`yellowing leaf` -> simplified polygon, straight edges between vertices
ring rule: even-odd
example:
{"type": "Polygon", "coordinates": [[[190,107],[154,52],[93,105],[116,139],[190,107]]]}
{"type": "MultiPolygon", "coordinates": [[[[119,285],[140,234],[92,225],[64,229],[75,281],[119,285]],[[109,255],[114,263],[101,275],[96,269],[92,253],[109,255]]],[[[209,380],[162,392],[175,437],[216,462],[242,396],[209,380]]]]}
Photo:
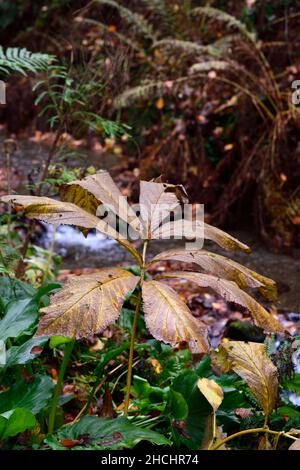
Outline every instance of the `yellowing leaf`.
{"type": "Polygon", "coordinates": [[[222,388],[213,380],[205,378],[200,378],[197,383],[197,385],[200,391],[205,397],[212,407],[215,413],[217,411],[223,400],[224,396],[222,388]]]}
{"type": "Polygon", "coordinates": [[[117,320],[126,297],[136,286],[140,278],[126,271],[118,268],[113,269],[104,269],[100,272],[87,275],[70,278],[62,289],[51,298],[51,305],[40,310],[42,314],[36,336],[64,336],[76,339],[87,337],[103,331],[107,326],[117,320]]]}
{"type": "Polygon", "coordinates": [[[179,206],[179,200],[174,192],[166,192],[170,189],[170,185],[162,183],[142,181],[140,183],[140,197],[139,201],[140,205],[140,214],[145,230],[144,237],[148,239],[153,238],[153,233],[162,222],[168,215],[172,211],[179,206]]]}
{"type": "Polygon", "coordinates": [[[209,348],[206,326],[200,321],[194,317],[186,305],[172,288],[157,281],[149,281],[143,283],[142,289],[143,299],[143,307],[146,325],[150,332],[155,338],[173,346],[182,341],[188,342],[191,350],[193,353],[207,352],[209,348]]]}
{"type": "Polygon", "coordinates": [[[209,287],[228,301],[234,302],[247,308],[251,313],[256,325],[268,332],[284,332],[283,328],[277,319],[270,314],[253,298],[245,292],[241,290],[235,282],[226,280],[215,276],[194,272],[172,272],[162,277],[167,278],[171,278],[173,277],[185,279],[191,282],[193,282],[202,287],[209,287]]]}
{"type": "Polygon", "coordinates": [[[254,288],[258,288],[260,292],[270,299],[276,298],[276,286],[274,281],[255,272],[226,257],[203,250],[190,250],[179,249],[175,250],[171,250],[161,253],[154,258],[150,263],[166,260],[172,260],[190,263],[194,263],[200,266],[208,272],[213,274],[233,281],[237,283],[239,287],[243,288],[247,287],[254,288]]]}
{"type": "MultiPolygon", "coordinates": [[[[249,247],[230,235],[217,228],[198,220],[197,225],[199,225],[198,232],[203,234],[204,239],[212,240],[225,250],[233,251],[240,250],[248,253],[252,251],[249,247]]],[[[172,236],[182,236],[187,238],[191,238],[195,237],[195,226],[194,221],[185,220],[183,224],[181,220],[175,220],[177,221],[168,222],[157,228],[155,230],[153,234],[153,238],[159,238],[163,239],[172,236]]]]}
{"type": "Polygon", "coordinates": [[[277,370],[275,366],[267,355],[265,345],[258,343],[248,343],[237,341],[230,341],[222,343],[219,347],[220,353],[226,354],[232,370],[242,377],[246,382],[259,402],[266,416],[270,415],[274,408],[276,403],[278,387],[277,370]]]}
{"type": "Polygon", "coordinates": [[[300,449],[300,439],[296,439],[298,440],[295,440],[289,448],[288,450],[292,450],[296,451],[295,450],[299,451],[300,449]]]}
{"type": "Polygon", "coordinates": [[[164,100],[161,96],[158,100],[157,98],[156,104],[155,102],[156,105],[156,108],[160,110],[164,108],[164,100]]]}
{"type": "Polygon", "coordinates": [[[62,198],[67,201],[71,202],[84,209],[96,215],[97,207],[101,204],[103,204],[109,208],[122,219],[127,221],[135,230],[139,230],[140,223],[136,215],[127,203],[127,199],[122,194],[110,175],[107,171],[103,170],[93,175],[90,175],[81,180],[76,180],[65,185],[62,189],[62,198]],[[94,203],[98,200],[98,205],[94,203]]]}
{"type": "Polygon", "coordinates": [[[72,203],[60,201],[45,197],[31,196],[22,196],[8,195],[1,198],[2,202],[11,202],[23,206],[26,214],[29,218],[34,218],[49,223],[57,225],[63,224],[76,226],[90,229],[94,228],[114,238],[118,237],[117,232],[105,222],[89,212],[72,203]]]}

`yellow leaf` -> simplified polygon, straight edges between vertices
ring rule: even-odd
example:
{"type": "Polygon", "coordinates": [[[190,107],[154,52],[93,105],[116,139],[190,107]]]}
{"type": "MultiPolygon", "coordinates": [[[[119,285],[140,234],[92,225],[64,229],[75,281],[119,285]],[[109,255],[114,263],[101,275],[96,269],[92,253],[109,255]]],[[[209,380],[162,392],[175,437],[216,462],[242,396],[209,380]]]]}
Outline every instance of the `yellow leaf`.
{"type": "Polygon", "coordinates": [[[266,416],[270,415],[276,404],[278,388],[277,370],[275,366],[267,355],[265,345],[258,343],[249,343],[237,341],[229,341],[218,346],[222,356],[226,355],[232,370],[242,377],[246,382],[259,402],[266,416]]]}
{"type": "Polygon", "coordinates": [[[105,269],[99,272],[87,275],[70,278],[66,283],[62,290],[52,296],[50,306],[41,309],[42,316],[39,325],[36,336],[64,336],[79,339],[94,335],[102,331],[109,325],[116,321],[119,316],[123,304],[126,297],[137,285],[139,278],[127,271],[119,268],[105,269]]]}
{"type": "Polygon", "coordinates": [[[157,281],[148,281],[143,283],[142,289],[143,299],[143,308],[145,316],[145,323],[151,334],[157,339],[166,343],[170,343],[173,346],[182,341],[187,341],[192,352],[196,353],[207,352],[209,348],[206,326],[200,321],[194,317],[184,302],[179,297],[177,293],[171,288],[157,281]]]}
{"type": "Polygon", "coordinates": [[[242,288],[248,287],[253,288],[258,288],[261,293],[271,300],[275,299],[277,294],[275,282],[273,280],[263,276],[232,260],[223,256],[203,250],[190,250],[179,249],[175,250],[171,250],[158,254],[150,263],[167,260],[171,260],[196,264],[200,266],[208,272],[213,274],[235,282],[242,288]]]}
{"type": "MultiPolygon", "coordinates": [[[[249,253],[252,250],[246,245],[230,235],[221,230],[206,223],[204,223],[203,226],[204,235],[204,239],[212,240],[213,241],[226,250],[232,251],[239,250],[249,253]]],[[[181,220],[175,220],[177,221],[164,223],[161,227],[159,227],[154,231],[153,236],[155,238],[169,238],[171,233],[171,236],[182,235],[183,233],[183,237],[192,238],[195,236],[195,226],[194,221],[186,220],[183,225],[181,220]]]]}
{"type": "Polygon", "coordinates": [[[144,227],[144,232],[143,237],[147,239],[153,238],[153,233],[162,222],[168,215],[168,214],[179,206],[180,202],[176,194],[176,186],[172,186],[167,184],[154,182],[140,181],[140,196],[139,200],[140,208],[140,214],[144,227]],[[167,191],[171,189],[175,191],[167,191]]]}
{"type": "Polygon", "coordinates": [[[217,411],[223,400],[224,396],[222,388],[213,380],[212,380],[205,378],[200,378],[197,383],[197,385],[200,391],[205,397],[212,407],[215,413],[217,411]]]}
{"type": "Polygon", "coordinates": [[[234,302],[247,308],[251,313],[255,323],[256,324],[267,332],[283,332],[284,330],[278,320],[270,314],[253,298],[248,294],[240,289],[236,283],[234,282],[223,279],[216,276],[194,272],[171,272],[161,277],[166,278],[180,278],[188,280],[189,282],[193,282],[202,287],[208,287],[212,289],[220,295],[227,301],[234,302]]]}
{"type": "Polygon", "coordinates": [[[290,446],[288,450],[298,450],[299,452],[300,448],[300,439],[296,439],[298,440],[295,440],[291,446],[290,446]]]}
{"type": "Polygon", "coordinates": [[[164,108],[164,100],[161,96],[156,102],[156,108],[160,110],[164,108]]]}

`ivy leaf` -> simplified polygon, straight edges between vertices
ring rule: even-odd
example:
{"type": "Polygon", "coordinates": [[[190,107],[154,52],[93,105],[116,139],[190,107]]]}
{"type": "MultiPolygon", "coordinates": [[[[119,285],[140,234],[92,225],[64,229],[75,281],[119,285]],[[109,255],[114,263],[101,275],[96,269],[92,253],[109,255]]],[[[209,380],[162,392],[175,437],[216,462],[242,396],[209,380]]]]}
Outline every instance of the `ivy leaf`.
{"type": "Polygon", "coordinates": [[[192,352],[196,353],[207,352],[209,348],[206,326],[200,321],[194,317],[187,306],[172,288],[157,281],[149,281],[143,283],[142,289],[143,299],[143,308],[145,315],[145,322],[151,334],[157,339],[166,343],[170,343],[173,346],[182,341],[187,341],[192,352]]]}
{"type": "MultiPolygon", "coordinates": [[[[221,363],[224,363],[224,356],[225,356],[231,369],[243,378],[251,389],[254,395],[259,402],[266,416],[270,415],[276,404],[278,389],[277,369],[267,354],[265,345],[260,343],[248,343],[236,341],[223,342],[219,347],[220,354],[223,358],[221,363]]],[[[219,354],[217,353],[217,359],[219,354]]]]}
{"type": "Polygon", "coordinates": [[[193,282],[202,287],[208,287],[215,291],[227,301],[234,302],[247,308],[251,313],[256,325],[268,332],[283,332],[284,330],[279,321],[270,314],[253,298],[248,294],[240,289],[235,282],[223,279],[216,276],[194,272],[173,272],[161,277],[166,278],[180,278],[188,281],[193,282]]]}
{"type": "Polygon", "coordinates": [[[50,306],[41,309],[42,316],[39,325],[36,336],[64,336],[75,339],[79,339],[93,335],[102,331],[110,324],[117,320],[120,314],[122,306],[126,297],[136,286],[140,278],[123,269],[114,268],[112,269],[104,269],[100,272],[87,275],[70,278],[66,283],[62,290],[57,293],[52,297],[50,306]]]}
{"type": "Polygon", "coordinates": [[[241,288],[258,288],[261,293],[271,300],[275,300],[277,295],[275,282],[273,280],[261,275],[234,261],[226,257],[203,250],[190,250],[178,249],[176,250],[168,250],[157,255],[150,263],[167,260],[171,260],[189,263],[193,263],[198,265],[206,271],[213,274],[235,282],[241,288]]]}

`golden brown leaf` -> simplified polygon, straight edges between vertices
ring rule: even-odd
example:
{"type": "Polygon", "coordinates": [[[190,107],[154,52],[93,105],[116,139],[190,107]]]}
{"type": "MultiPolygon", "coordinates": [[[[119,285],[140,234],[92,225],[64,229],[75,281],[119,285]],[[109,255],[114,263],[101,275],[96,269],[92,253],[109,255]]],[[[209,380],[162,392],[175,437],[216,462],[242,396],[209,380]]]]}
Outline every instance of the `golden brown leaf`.
{"type": "Polygon", "coordinates": [[[229,361],[231,365],[231,369],[239,375],[245,380],[260,404],[266,416],[270,415],[274,408],[276,403],[278,387],[277,370],[275,366],[267,355],[265,345],[260,343],[249,343],[237,341],[230,341],[220,344],[219,349],[222,354],[226,353],[229,361]]]}
{"type": "Polygon", "coordinates": [[[274,281],[257,273],[238,263],[226,257],[203,250],[192,250],[179,249],[175,250],[170,250],[161,253],[154,258],[150,263],[166,260],[174,260],[189,263],[194,263],[200,266],[208,272],[212,273],[213,275],[220,276],[226,279],[231,280],[237,283],[239,287],[244,288],[248,287],[253,288],[258,288],[260,292],[270,299],[276,298],[276,286],[274,281]]]}
{"type": "Polygon", "coordinates": [[[57,225],[63,224],[76,226],[90,229],[94,228],[104,233],[113,238],[117,238],[118,236],[117,232],[104,221],[103,221],[91,213],[79,207],[72,203],[60,201],[45,197],[14,195],[8,195],[1,198],[2,202],[11,202],[23,206],[26,214],[30,218],[34,218],[49,223],[57,225]]]}
{"type": "Polygon", "coordinates": [[[139,220],[134,212],[127,203],[127,199],[122,194],[110,175],[107,171],[103,170],[93,175],[89,175],[81,180],[76,180],[63,186],[62,191],[62,196],[63,200],[73,203],[91,213],[95,215],[98,207],[101,204],[110,207],[112,211],[122,219],[127,221],[135,230],[139,230],[140,224],[139,220]]]}
{"type": "Polygon", "coordinates": [[[51,305],[40,310],[42,314],[36,336],[47,336],[60,335],[76,339],[87,337],[103,331],[107,326],[117,320],[126,297],[136,286],[140,278],[125,270],[114,267],[114,269],[104,269],[100,272],[95,273],[88,275],[70,278],[62,289],[51,298],[51,305]]]}
{"type": "Polygon", "coordinates": [[[194,221],[186,220],[177,220],[173,222],[167,222],[161,226],[156,228],[153,234],[153,238],[158,238],[163,239],[172,236],[182,236],[186,238],[195,238],[195,230],[197,227],[197,235],[199,239],[203,232],[203,238],[214,241],[216,243],[221,247],[226,250],[232,251],[239,250],[249,253],[252,250],[247,246],[235,238],[219,229],[208,224],[199,222],[195,225],[194,221]]]}
{"type": "Polygon", "coordinates": [[[235,282],[226,280],[215,276],[194,272],[173,272],[162,276],[165,278],[181,278],[193,282],[202,287],[208,287],[215,291],[227,301],[234,302],[247,308],[251,313],[256,325],[268,332],[284,332],[283,328],[277,319],[270,314],[253,298],[248,294],[240,289],[235,282]]]}
{"type": "Polygon", "coordinates": [[[191,312],[175,291],[171,288],[157,281],[149,281],[143,283],[142,289],[143,293],[143,308],[145,315],[145,322],[150,332],[155,338],[164,342],[169,343],[173,346],[182,341],[188,342],[192,352],[196,353],[207,352],[209,348],[206,326],[197,319],[193,317],[191,312]]]}
{"type": "Polygon", "coordinates": [[[288,450],[292,450],[296,451],[295,450],[299,451],[300,449],[300,439],[296,439],[298,440],[295,440],[289,448],[288,450]]]}
{"type": "Polygon", "coordinates": [[[148,239],[153,238],[153,233],[172,210],[179,206],[179,201],[175,193],[167,190],[170,189],[170,185],[162,183],[142,181],[140,183],[140,197],[139,201],[140,205],[140,214],[145,230],[144,237],[148,239]]]}
{"type": "Polygon", "coordinates": [[[212,407],[215,413],[217,411],[223,400],[224,396],[222,388],[213,380],[205,378],[200,378],[197,383],[197,385],[200,391],[205,397],[212,407]]]}

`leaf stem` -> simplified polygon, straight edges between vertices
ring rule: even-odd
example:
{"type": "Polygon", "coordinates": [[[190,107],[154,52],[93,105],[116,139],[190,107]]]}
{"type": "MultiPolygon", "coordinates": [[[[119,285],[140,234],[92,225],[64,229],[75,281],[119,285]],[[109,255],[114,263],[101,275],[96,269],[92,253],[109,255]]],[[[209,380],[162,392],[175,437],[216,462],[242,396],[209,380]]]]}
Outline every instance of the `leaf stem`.
{"type": "Polygon", "coordinates": [[[129,356],[128,364],[127,379],[125,399],[124,416],[127,418],[128,414],[132,377],[133,359],[134,354],[135,338],[141,305],[142,299],[142,289],[141,289],[144,279],[145,269],[146,252],[147,250],[148,240],[146,240],[143,245],[142,260],[141,274],[139,286],[139,291],[137,299],[131,336],[129,356]]]}
{"type": "Polygon", "coordinates": [[[269,429],[265,427],[260,427],[262,428],[256,428],[240,431],[227,437],[210,448],[210,450],[216,450],[223,446],[224,444],[237,437],[248,434],[257,433],[261,433],[272,434],[276,436],[281,435],[292,439],[296,439],[295,438],[287,433],[284,433],[280,431],[274,431],[269,429]]]}
{"type": "Polygon", "coordinates": [[[71,341],[72,342],[67,343],[65,347],[63,360],[62,361],[59,372],[57,383],[55,387],[53,396],[52,403],[49,415],[48,430],[49,433],[53,433],[55,422],[56,412],[60,394],[61,392],[64,375],[69,362],[70,358],[75,342],[71,341]]]}

